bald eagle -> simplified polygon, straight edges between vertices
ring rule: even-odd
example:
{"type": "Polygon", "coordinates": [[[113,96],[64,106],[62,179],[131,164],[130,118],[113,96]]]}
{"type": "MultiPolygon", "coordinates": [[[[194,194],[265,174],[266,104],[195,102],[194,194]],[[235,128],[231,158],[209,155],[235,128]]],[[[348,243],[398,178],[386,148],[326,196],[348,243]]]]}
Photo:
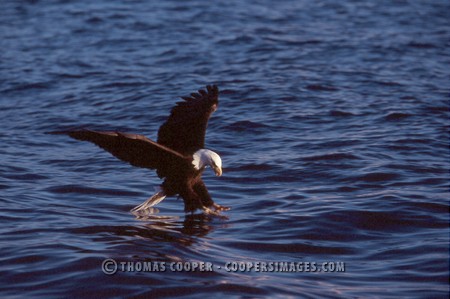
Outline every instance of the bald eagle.
{"type": "Polygon", "coordinates": [[[112,132],[86,130],[64,131],[50,132],[54,134],[66,134],[75,139],[94,143],[114,156],[137,167],[155,169],[159,177],[164,180],[160,186],[159,191],[144,202],[131,210],[131,212],[138,215],[147,214],[150,208],[162,201],[167,196],[179,195],[183,200],[185,212],[193,212],[198,209],[202,210],[206,213],[216,214],[229,208],[214,203],[201,177],[205,167],[211,167],[217,176],[222,176],[222,161],[218,154],[208,149],[204,149],[206,129],[211,114],[217,109],[219,89],[214,85],[208,85],[205,90],[199,90],[187,97],[182,97],[183,101],[177,102],[166,122],[159,128],[157,142],[142,135],[118,132],[112,132]]]}

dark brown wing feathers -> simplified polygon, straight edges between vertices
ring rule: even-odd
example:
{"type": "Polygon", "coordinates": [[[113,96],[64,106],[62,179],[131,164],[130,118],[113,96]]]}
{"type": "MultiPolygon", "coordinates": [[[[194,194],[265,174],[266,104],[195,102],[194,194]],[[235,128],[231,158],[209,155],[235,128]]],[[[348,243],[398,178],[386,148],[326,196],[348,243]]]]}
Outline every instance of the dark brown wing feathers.
{"type": "Polygon", "coordinates": [[[207,125],[211,113],[217,109],[218,101],[218,88],[214,85],[207,85],[206,90],[199,90],[198,93],[192,93],[190,97],[182,97],[183,102],[178,102],[176,106],[172,109],[169,118],[160,128],[158,134],[158,142],[155,142],[141,135],[117,132],[102,132],[86,130],[51,132],[53,134],[66,134],[76,139],[91,142],[102,148],[121,160],[129,163],[134,166],[146,168],[156,169],[158,174],[161,178],[169,176],[174,172],[187,163],[190,163],[192,154],[199,149],[203,148],[207,125]]]}
{"type": "Polygon", "coordinates": [[[92,142],[110,153],[119,159],[129,163],[134,166],[153,169],[157,169],[159,177],[165,177],[174,169],[168,169],[168,166],[178,165],[180,166],[190,159],[172,150],[153,141],[142,135],[116,132],[100,132],[88,130],[80,130],[78,131],[68,131],[52,132],[52,134],[66,134],[75,139],[92,142]]]}
{"type": "Polygon", "coordinates": [[[190,97],[182,97],[183,102],[178,102],[176,106],[172,109],[169,118],[160,128],[158,134],[158,143],[166,146],[184,155],[190,155],[199,149],[204,148],[206,130],[208,121],[211,114],[217,109],[218,101],[218,95],[219,91],[216,85],[207,85],[206,90],[199,90],[198,93],[192,93],[190,97]]]}

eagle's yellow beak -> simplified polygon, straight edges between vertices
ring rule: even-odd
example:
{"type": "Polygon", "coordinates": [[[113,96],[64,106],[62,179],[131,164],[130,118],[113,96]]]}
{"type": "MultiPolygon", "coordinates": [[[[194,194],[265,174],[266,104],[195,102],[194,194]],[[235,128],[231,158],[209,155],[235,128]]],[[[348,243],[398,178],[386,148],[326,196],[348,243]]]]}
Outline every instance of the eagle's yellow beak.
{"type": "Polygon", "coordinates": [[[221,176],[222,174],[222,169],[220,167],[217,166],[213,167],[213,168],[216,175],[217,176],[221,176]]]}

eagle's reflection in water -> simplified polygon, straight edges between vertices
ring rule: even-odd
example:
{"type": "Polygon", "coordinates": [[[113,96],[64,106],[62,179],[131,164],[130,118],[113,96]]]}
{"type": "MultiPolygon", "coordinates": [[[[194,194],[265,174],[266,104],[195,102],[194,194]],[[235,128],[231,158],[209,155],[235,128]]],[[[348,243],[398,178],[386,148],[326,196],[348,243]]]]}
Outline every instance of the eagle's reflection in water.
{"type": "Polygon", "coordinates": [[[132,213],[135,215],[135,219],[144,222],[143,226],[153,231],[165,232],[179,232],[186,235],[203,236],[207,234],[215,227],[209,223],[216,219],[220,221],[224,220],[228,220],[228,217],[224,216],[211,215],[203,213],[185,215],[181,225],[180,216],[158,215],[159,209],[155,208],[151,208],[144,214],[132,213]]]}

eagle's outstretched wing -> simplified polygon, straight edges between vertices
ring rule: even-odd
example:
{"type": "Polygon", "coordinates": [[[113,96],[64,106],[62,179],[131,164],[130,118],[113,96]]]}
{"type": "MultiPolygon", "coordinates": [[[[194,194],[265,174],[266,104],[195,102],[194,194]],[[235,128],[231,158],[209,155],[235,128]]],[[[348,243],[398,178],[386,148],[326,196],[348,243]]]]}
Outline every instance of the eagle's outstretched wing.
{"type": "Polygon", "coordinates": [[[49,132],[52,134],[65,134],[75,139],[92,142],[110,153],[119,159],[129,163],[134,166],[153,169],[156,169],[160,178],[165,177],[174,170],[169,167],[176,167],[188,162],[189,158],[167,147],[157,143],[142,135],[117,132],[102,132],[87,130],[79,130],[75,131],[67,131],[49,132]]]}
{"type": "Polygon", "coordinates": [[[219,91],[216,85],[207,85],[206,90],[199,90],[198,93],[192,93],[190,97],[182,97],[183,102],[178,102],[176,106],[172,109],[169,118],[160,128],[158,134],[158,143],[167,147],[184,155],[190,155],[199,149],[204,148],[206,130],[208,121],[211,114],[217,109],[218,103],[218,95],[219,91]]]}

